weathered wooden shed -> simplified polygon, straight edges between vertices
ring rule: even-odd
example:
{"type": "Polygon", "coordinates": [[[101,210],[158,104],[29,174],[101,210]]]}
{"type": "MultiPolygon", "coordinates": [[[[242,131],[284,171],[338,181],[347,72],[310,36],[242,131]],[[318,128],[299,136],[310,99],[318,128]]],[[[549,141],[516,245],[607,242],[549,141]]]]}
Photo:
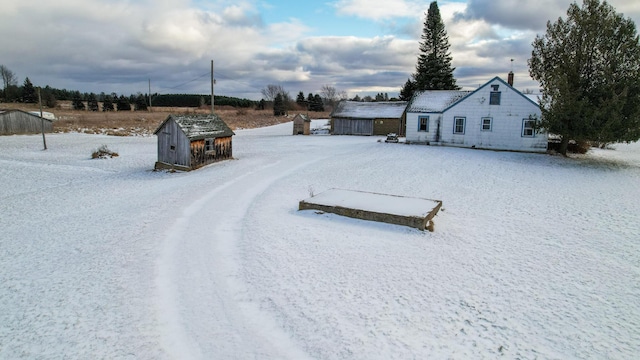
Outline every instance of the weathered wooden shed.
{"type": "Polygon", "coordinates": [[[4,110],[0,109],[0,135],[32,134],[42,133],[44,126],[44,132],[49,133],[53,131],[53,127],[52,120],[43,118],[43,119],[34,114],[20,110],[14,109],[4,110]]]}
{"type": "Polygon", "coordinates": [[[337,104],[335,108],[330,115],[331,119],[331,133],[335,135],[386,135],[390,133],[395,133],[402,136],[404,135],[404,115],[407,103],[403,101],[387,102],[363,102],[343,100],[337,104]]]}
{"type": "Polygon", "coordinates": [[[193,170],[211,163],[232,158],[232,137],[234,133],[220,117],[214,114],[200,115],[178,115],[172,114],[159,126],[155,133],[158,137],[158,159],[155,165],[155,169],[173,169],[185,171],[193,170]]]}
{"type": "Polygon", "coordinates": [[[294,117],[293,122],[293,135],[310,135],[310,126],[311,122],[310,118],[306,115],[300,114],[298,114],[294,117]]]}

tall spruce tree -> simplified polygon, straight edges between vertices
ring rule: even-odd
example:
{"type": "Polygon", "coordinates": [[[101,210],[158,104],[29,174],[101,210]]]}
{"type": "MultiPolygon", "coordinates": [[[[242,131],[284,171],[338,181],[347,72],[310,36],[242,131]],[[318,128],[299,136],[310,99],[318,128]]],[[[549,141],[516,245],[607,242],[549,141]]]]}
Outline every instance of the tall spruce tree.
{"type": "Polygon", "coordinates": [[[274,116],[281,116],[285,115],[285,107],[283,94],[279,93],[275,96],[273,104],[273,110],[274,116]]]}
{"type": "Polygon", "coordinates": [[[401,98],[406,99],[410,99],[413,95],[414,91],[431,90],[457,90],[459,88],[453,75],[454,68],[451,67],[452,58],[449,50],[450,47],[444,24],[441,17],[437,2],[433,1],[430,5],[423,25],[423,32],[419,49],[420,53],[417,60],[416,71],[412,76],[413,80],[408,81],[401,90],[401,98]]]}
{"type": "Polygon", "coordinates": [[[37,94],[35,88],[29,78],[27,77],[24,82],[22,90],[22,101],[25,103],[35,103],[38,101],[37,94]]]}
{"type": "Polygon", "coordinates": [[[99,108],[98,101],[95,93],[90,93],[87,99],[87,107],[89,111],[99,111],[99,108]]]}
{"type": "Polygon", "coordinates": [[[304,105],[306,101],[305,98],[304,93],[301,91],[300,91],[297,96],[296,101],[299,105],[304,105]]]}
{"type": "Polygon", "coordinates": [[[114,111],[113,97],[110,95],[106,95],[104,96],[103,105],[103,112],[112,111],[114,111]]]}
{"type": "Polygon", "coordinates": [[[116,105],[117,111],[131,111],[131,106],[128,98],[123,95],[121,95],[118,99],[116,105]]]}
{"type": "Polygon", "coordinates": [[[599,144],[636,141],[640,139],[640,43],[634,22],[629,18],[625,18],[605,1],[593,0],[584,0],[581,8],[575,2],[569,6],[566,19],[559,18],[555,23],[548,22],[546,34],[535,38],[529,64],[531,77],[540,82],[542,89],[541,109],[542,117],[540,126],[550,132],[561,136],[560,153],[566,155],[569,140],[595,142],[599,144]]]}
{"type": "Polygon", "coordinates": [[[83,102],[81,93],[79,91],[75,91],[73,94],[72,99],[72,105],[74,110],[84,110],[85,108],[85,106],[83,102]]]}

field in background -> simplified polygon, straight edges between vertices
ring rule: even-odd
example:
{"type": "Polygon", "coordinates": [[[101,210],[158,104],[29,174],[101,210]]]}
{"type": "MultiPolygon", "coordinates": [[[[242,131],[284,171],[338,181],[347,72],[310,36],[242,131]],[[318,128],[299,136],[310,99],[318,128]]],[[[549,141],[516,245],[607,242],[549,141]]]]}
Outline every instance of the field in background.
{"type": "MultiPolygon", "coordinates": [[[[103,134],[122,136],[153,134],[157,127],[171,114],[206,114],[210,112],[210,108],[167,107],[155,107],[150,111],[134,111],[92,112],[84,110],[71,110],[71,101],[58,101],[59,105],[54,109],[44,108],[42,111],[53,112],[57,119],[53,124],[54,132],[73,132],[103,134]]],[[[275,117],[271,109],[263,110],[257,110],[249,108],[235,108],[228,106],[215,107],[215,111],[233,130],[263,127],[291,121],[294,116],[299,113],[307,114],[313,119],[327,119],[330,112],[308,112],[304,110],[289,110],[289,116],[275,117]]],[[[39,111],[39,107],[35,104],[11,103],[0,103],[0,108],[9,109],[18,109],[26,111],[39,111]]]]}

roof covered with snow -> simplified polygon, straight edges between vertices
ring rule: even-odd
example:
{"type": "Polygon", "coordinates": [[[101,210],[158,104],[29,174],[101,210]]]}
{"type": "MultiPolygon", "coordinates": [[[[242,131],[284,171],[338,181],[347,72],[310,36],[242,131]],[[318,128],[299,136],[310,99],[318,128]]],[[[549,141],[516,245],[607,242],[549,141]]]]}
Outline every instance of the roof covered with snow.
{"type": "Polygon", "coordinates": [[[338,103],[330,116],[332,117],[370,119],[378,119],[382,118],[387,119],[397,119],[401,118],[408,102],[401,101],[391,102],[367,102],[349,101],[345,100],[338,103]]]}
{"type": "Polygon", "coordinates": [[[161,124],[155,132],[156,135],[169,120],[174,120],[189,139],[194,140],[206,138],[226,137],[236,135],[219,116],[215,114],[197,115],[177,115],[173,114],[168,116],[166,120],[161,124]]]}
{"type": "MultiPolygon", "coordinates": [[[[40,118],[40,114],[39,112],[35,112],[29,111],[25,111],[18,109],[0,109],[0,115],[7,115],[13,113],[20,113],[35,117],[40,118]]],[[[45,114],[49,114],[53,115],[54,114],[44,112],[46,113],[43,113],[43,119],[47,121],[52,122],[52,120],[55,120],[55,116],[53,119],[49,116],[45,114]]]]}
{"type": "Polygon", "coordinates": [[[411,100],[407,108],[407,112],[441,112],[464,97],[473,92],[471,91],[449,90],[427,90],[425,91],[417,92],[411,100]]]}
{"type": "Polygon", "coordinates": [[[311,120],[308,115],[302,114],[298,114],[294,117],[293,121],[294,121],[298,120],[306,122],[311,122],[311,120]]]}

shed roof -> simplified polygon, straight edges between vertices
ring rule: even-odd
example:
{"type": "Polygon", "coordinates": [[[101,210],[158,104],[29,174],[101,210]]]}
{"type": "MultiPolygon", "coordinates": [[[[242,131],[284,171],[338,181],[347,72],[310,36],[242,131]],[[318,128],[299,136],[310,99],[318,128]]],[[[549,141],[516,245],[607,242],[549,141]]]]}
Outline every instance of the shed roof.
{"type": "MultiPolygon", "coordinates": [[[[25,114],[31,116],[36,117],[34,118],[40,119],[39,113],[39,111],[37,115],[32,112],[29,112],[18,109],[0,109],[0,115],[8,114],[13,112],[17,112],[25,114]]],[[[46,118],[48,117],[43,117],[42,119],[49,122],[52,122],[52,119],[46,118]]]]}
{"type": "Polygon", "coordinates": [[[299,118],[306,122],[311,122],[311,120],[308,115],[302,114],[298,114],[294,117],[294,121],[299,118]]]}
{"type": "Polygon", "coordinates": [[[192,140],[207,138],[227,137],[236,135],[219,116],[215,114],[195,115],[177,115],[173,114],[168,116],[166,120],[157,128],[154,134],[157,134],[167,121],[173,119],[182,130],[187,137],[192,140]]]}
{"type": "Polygon", "coordinates": [[[401,118],[408,103],[404,101],[388,102],[360,102],[343,100],[337,104],[330,116],[333,117],[370,119],[380,118],[391,119],[397,119],[401,118]]]}
{"type": "Polygon", "coordinates": [[[426,112],[436,113],[441,112],[464,97],[473,92],[471,91],[449,90],[427,90],[425,91],[421,91],[416,93],[411,100],[407,108],[407,112],[426,112]]]}

